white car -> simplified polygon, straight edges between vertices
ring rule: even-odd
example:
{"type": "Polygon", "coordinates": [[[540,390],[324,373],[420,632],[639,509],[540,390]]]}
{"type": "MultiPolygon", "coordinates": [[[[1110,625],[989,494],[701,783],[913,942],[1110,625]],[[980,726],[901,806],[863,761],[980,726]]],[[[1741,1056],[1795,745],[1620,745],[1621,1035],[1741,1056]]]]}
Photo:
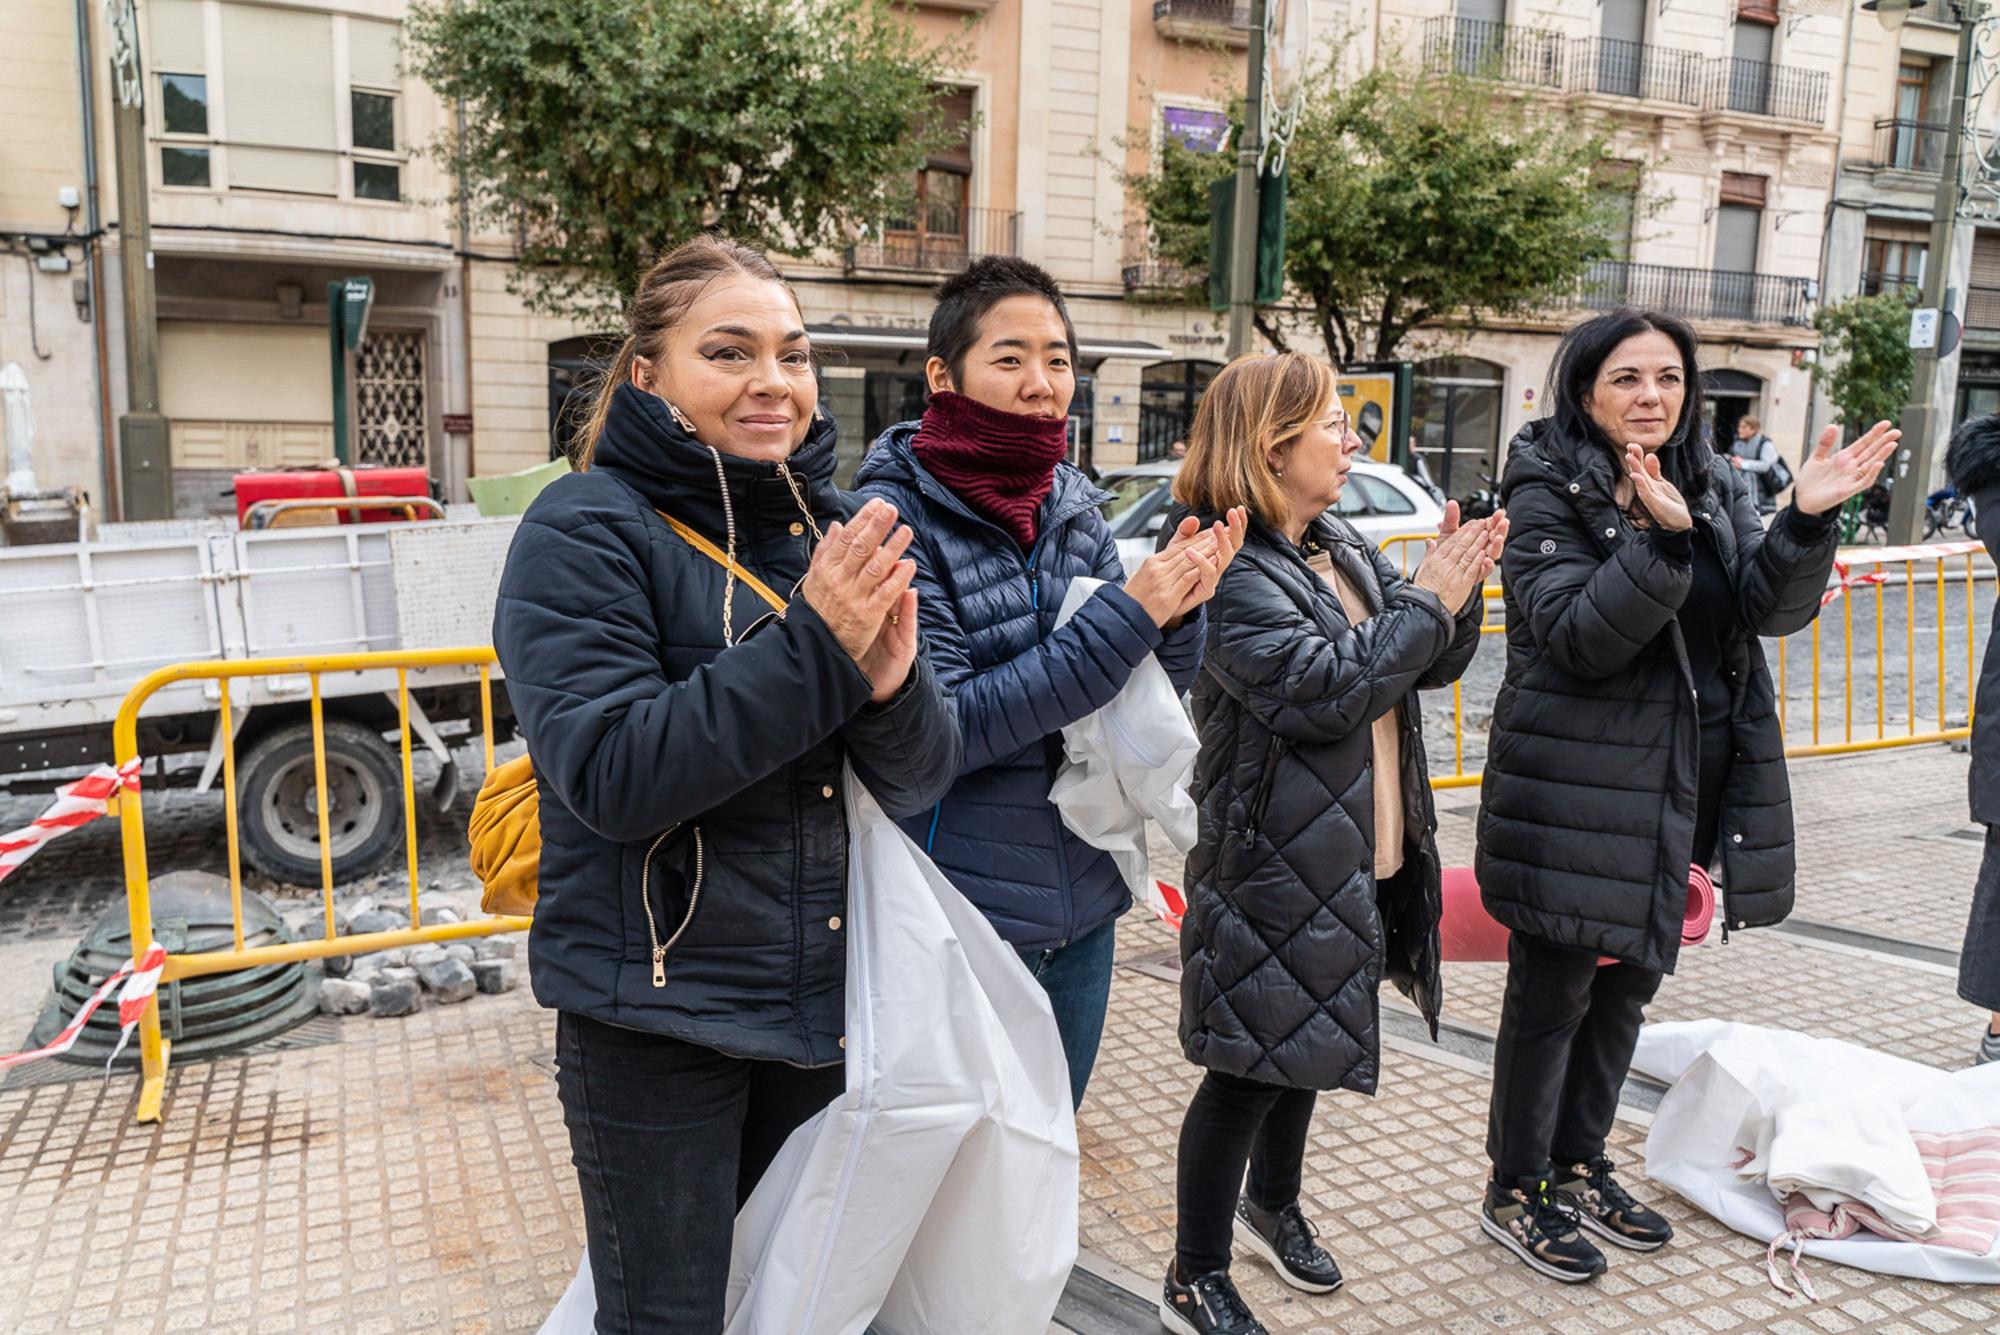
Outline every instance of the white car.
{"type": "MultiPolygon", "coordinates": [[[[1364,537],[1378,544],[1390,537],[1412,534],[1434,534],[1443,520],[1442,507],[1398,466],[1356,459],[1334,512],[1354,526],[1364,537]]],[[[1128,577],[1157,548],[1157,535],[1173,505],[1170,486],[1181,461],[1168,460],[1114,470],[1103,476],[1098,485],[1114,498],[1104,509],[1128,577]]],[[[1406,552],[1393,550],[1388,555],[1397,566],[1414,565],[1420,550],[1406,552]]]]}

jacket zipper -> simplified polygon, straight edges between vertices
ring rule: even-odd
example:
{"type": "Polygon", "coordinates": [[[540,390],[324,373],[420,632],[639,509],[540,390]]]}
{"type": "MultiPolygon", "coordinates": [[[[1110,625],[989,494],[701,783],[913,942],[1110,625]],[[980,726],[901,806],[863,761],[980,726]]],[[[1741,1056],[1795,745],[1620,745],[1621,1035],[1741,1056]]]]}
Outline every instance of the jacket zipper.
{"type": "Polygon", "coordinates": [[[705,851],[701,832],[698,826],[692,827],[696,856],[696,871],[688,909],[680,925],[663,944],[660,940],[650,898],[650,866],[658,847],[680,828],[678,823],[657,837],[649,847],[642,868],[642,903],[647,921],[652,962],[652,987],[664,988],[666,981],[664,961],[667,953],[688,929],[695,915],[703,887],[705,867],[705,851]]]}
{"type": "Polygon", "coordinates": [[[1253,842],[1260,832],[1262,824],[1275,783],[1276,770],[1284,752],[1284,740],[1274,734],[1267,746],[1266,760],[1249,816],[1246,833],[1248,842],[1253,842]]]}

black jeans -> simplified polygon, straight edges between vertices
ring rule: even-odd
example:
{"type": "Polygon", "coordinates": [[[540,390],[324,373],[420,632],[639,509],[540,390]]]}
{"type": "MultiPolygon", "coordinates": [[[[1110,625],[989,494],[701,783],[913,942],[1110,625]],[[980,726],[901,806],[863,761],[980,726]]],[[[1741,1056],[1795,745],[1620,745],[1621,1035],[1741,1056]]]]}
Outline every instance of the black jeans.
{"type": "Polygon", "coordinates": [[[778,1062],[745,1060],[673,1038],[619,1028],[566,1012],[557,1017],[558,1089],[578,1173],[601,1332],[670,1335],[720,1335],[735,1216],[791,1132],[840,1095],[845,1085],[842,1066],[802,1069],[778,1062]]]}
{"type": "MultiPolygon", "coordinates": [[[[1595,953],[1567,949],[1514,932],[1509,941],[1509,967],[1496,1043],[1487,1143],[1488,1157],[1501,1180],[1547,1175],[1552,1164],[1582,1163],[1602,1154],[1647,1006],[1662,982],[1661,972],[1623,963],[1599,967],[1595,953]]],[[[1693,860],[1707,867],[1714,861],[1723,792],[1731,765],[1732,741],[1727,721],[1702,727],[1693,860]]]]}
{"type": "Polygon", "coordinates": [[[2000,1012],[2000,826],[1988,826],[1986,832],[1984,853],[1976,884],[1959,966],[1958,992],[1962,999],[1988,1010],[2000,1012]]]}
{"type": "Polygon", "coordinates": [[[1297,1201],[1301,1187],[1303,1156],[1317,1095],[1313,1090],[1276,1086],[1209,1070],[1190,1103],[1179,1137],[1177,1175],[1177,1260],[1183,1277],[1207,1273],[1229,1267],[1234,1213],[1241,1193],[1260,1209],[1273,1212],[1297,1201]]]}
{"type": "Polygon", "coordinates": [[[1660,986],[1661,973],[1624,963],[1598,967],[1596,955],[1551,945],[1516,932],[1509,940],[1509,969],[1495,1052],[1486,1153],[1502,1180],[1547,1175],[1551,1163],[1582,1163],[1602,1153],[1615,1115],[1620,1090],[1635,1049],[1645,1007],[1660,986]]]}

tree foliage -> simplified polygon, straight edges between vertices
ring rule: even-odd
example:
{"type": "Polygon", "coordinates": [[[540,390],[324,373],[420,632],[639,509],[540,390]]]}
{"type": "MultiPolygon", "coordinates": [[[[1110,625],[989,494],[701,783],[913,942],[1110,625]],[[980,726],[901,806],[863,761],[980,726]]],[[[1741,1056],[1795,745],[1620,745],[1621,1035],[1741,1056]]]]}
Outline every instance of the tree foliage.
{"type": "Polygon", "coordinates": [[[1888,291],[1872,296],[1854,296],[1821,307],[1813,321],[1824,342],[1813,374],[1851,433],[1880,420],[1896,420],[1909,400],[1915,358],[1908,342],[1912,296],[1901,291],[1888,291]]]}
{"type": "MultiPolygon", "coordinates": [[[[1462,75],[1418,76],[1400,62],[1387,62],[1344,82],[1332,57],[1310,77],[1311,97],[1289,150],[1286,267],[1288,287],[1310,307],[1311,319],[1337,361],[1394,357],[1411,330],[1445,316],[1474,321],[1546,307],[1551,294],[1572,291],[1592,265],[1613,255],[1615,209],[1593,182],[1592,169],[1609,158],[1605,141],[1590,130],[1492,82],[1462,75]]],[[[1193,151],[1168,136],[1152,172],[1128,176],[1127,185],[1145,207],[1159,258],[1197,275],[1208,270],[1208,184],[1235,169],[1233,155],[1193,151]]],[[[1286,319],[1265,310],[1259,325],[1281,347],[1286,319]]]]}
{"type": "Polygon", "coordinates": [[[449,105],[463,99],[464,138],[435,146],[456,173],[456,196],[479,223],[517,237],[520,251],[510,285],[534,310],[600,322],[620,308],[651,258],[704,229],[718,228],[748,243],[790,254],[809,254],[842,242],[856,226],[877,221],[903,197],[938,135],[931,115],[954,50],[923,48],[907,18],[884,0],[734,0],[483,0],[465,5],[418,0],[405,22],[405,64],[449,105]]]}

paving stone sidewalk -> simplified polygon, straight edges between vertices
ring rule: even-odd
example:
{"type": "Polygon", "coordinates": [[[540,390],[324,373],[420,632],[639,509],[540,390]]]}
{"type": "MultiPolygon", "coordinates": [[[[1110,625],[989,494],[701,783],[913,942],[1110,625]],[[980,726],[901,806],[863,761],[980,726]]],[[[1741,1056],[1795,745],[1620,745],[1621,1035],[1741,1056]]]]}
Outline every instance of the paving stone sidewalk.
{"type": "MultiPolygon", "coordinates": [[[[533,1331],[573,1273],[582,1225],[550,1068],[551,1022],[524,990],[396,1020],[332,1020],[336,1041],[176,1067],[161,1126],[134,1126],[130,1077],[0,1089],[0,1332],[28,1332],[533,1331]]],[[[1246,1293],[1275,1331],[1440,1331],[1921,1333],[2000,1330],[2000,1292],[1886,1278],[1810,1262],[1821,1303],[1783,1298],[1765,1280],[1762,1246],[1665,1197],[1681,1241],[1654,1256],[1619,1254],[1601,1282],[1575,1289],[1540,1281],[1483,1240],[1475,1219],[1488,1074],[1475,1040],[1496,1014],[1498,969],[1452,966],[1446,1019],[1474,1040],[1449,1049],[1391,1034],[1381,1096],[1322,1098],[1304,1194],[1350,1281],[1325,1299],[1294,1295],[1247,1256],[1237,1264],[1246,1293]]],[[[1964,757],[1931,748],[1794,765],[1803,844],[1799,921],[1843,929],[1840,940],[1764,931],[1701,947],[1661,993],[1662,1018],[1713,1014],[1811,1028],[1949,1068],[1968,1062],[1977,1016],[1956,999],[1936,952],[1955,950],[1980,846],[1962,837],[1964,757]],[[1872,939],[1914,942],[1933,954],[1910,959],[1872,939]]],[[[1175,1136],[1198,1072],[1178,1055],[1170,934],[1156,924],[1126,920],[1104,1049],[1083,1115],[1082,1245],[1148,1299],[1173,1245],[1175,1136]]],[[[18,994],[69,947],[67,938],[0,945],[0,978],[18,994]]],[[[1442,794],[1446,860],[1469,861],[1474,793],[1442,794]]],[[[1631,1108],[1618,1128],[1614,1155],[1642,1175],[1645,1114],[1631,1108]]],[[[443,835],[425,843],[426,867],[460,855],[443,835]]],[[[0,1005],[10,1041],[26,1032],[21,1007],[0,1005]]],[[[76,850],[70,870],[101,876],[76,850]]]]}

